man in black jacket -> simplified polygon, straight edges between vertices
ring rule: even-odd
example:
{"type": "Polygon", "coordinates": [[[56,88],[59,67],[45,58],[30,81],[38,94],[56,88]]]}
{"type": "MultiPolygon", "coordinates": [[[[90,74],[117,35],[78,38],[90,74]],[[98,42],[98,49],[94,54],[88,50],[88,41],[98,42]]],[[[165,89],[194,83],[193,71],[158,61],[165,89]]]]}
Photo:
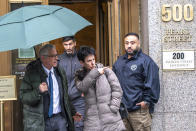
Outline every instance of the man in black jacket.
{"type": "MultiPolygon", "coordinates": [[[[68,94],[71,100],[71,101],[75,108],[77,112],[78,112],[84,117],[85,106],[84,99],[81,93],[76,89],[75,80],[75,72],[81,68],[80,62],[79,61],[77,57],[77,53],[75,47],[76,49],[76,41],[74,37],[75,36],[67,36],[63,38],[63,42],[62,44],[65,50],[65,52],[61,55],[59,57],[59,67],[65,71],[68,83],[68,94]]],[[[79,122],[75,122],[75,130],[78,131],[82,131],[83,129],[83,119],[79,122]]]]}
{"type": "Polygon", "coordinates": [[[159,97],[160,93],[159,72],[159,69],[155,62],[148,56],[142,52],[140,48],[139,35],[135,33],[128,33],[124,38],[124,42],[125,46],[126,54],[122,56],[115,62],[113,66],[113,70],[116,74],[120,82],[121,86],[123,90],[123,100],[122,100],[126,107],[129,113],[128,118],[130,122],[130,123],[126,120],[124,120],[127,130],[128,131],[150,131],[151,129],[151,117],[150,112],[151,114],[154,110],[154,104],[158,102],[159,97]]]}

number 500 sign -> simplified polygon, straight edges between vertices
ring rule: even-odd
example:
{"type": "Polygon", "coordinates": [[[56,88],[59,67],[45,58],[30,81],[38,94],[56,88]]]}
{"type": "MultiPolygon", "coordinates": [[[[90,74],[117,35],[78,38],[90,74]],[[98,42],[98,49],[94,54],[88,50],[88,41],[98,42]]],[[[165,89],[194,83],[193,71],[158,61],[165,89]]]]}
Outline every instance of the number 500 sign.
{"type": "Polygon", "coordinates": [[[178,22],[182,20],[183,18],[186,21],[192,21],[194,16],[193,12],[194,10],[192,5],[191,4],[187,4],[183,6],[178,4],[172,6],[168,5],[163,5],[162,8],[162,20],[165,22],[171,21],[172,20],[178,22]]]}

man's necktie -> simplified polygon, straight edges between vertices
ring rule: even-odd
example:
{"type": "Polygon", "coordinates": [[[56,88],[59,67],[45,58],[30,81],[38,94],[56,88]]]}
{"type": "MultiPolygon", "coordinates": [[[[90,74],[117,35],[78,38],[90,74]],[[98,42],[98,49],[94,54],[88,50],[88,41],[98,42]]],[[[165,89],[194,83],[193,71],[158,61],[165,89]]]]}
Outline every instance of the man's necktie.
{"type": "Polygon", "coordinates": [[[50,118],[53,114],[53,82],[51,73],[52,73],[50,70],[49,75],[49,83],[50,97],[50,102],[49,111],[48,114],[50,118]]]}

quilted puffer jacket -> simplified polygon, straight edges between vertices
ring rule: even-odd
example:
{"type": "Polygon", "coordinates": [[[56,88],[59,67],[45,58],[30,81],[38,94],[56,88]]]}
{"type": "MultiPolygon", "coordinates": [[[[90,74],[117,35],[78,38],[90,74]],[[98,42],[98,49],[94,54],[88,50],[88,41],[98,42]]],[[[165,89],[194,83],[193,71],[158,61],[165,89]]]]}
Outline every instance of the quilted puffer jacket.
{"type": "Polygon", "coordinates": [[[86,105],[84,123],[84,131],[120,131],[125,130],[125,127],[119,113],[119,109],[122,96],[123,93],[118,80],[116,76],[113,71],[109,68],[105,69],[105,73],[102,75],[98,72],[98,68],[103,67],[102,65],[96,63],[97,67],[97,68],[92,69],[90,72],[86,72],[84,68],[76,72],[76,86],[78,90],[84,93],[84,96],[86,105]]]}

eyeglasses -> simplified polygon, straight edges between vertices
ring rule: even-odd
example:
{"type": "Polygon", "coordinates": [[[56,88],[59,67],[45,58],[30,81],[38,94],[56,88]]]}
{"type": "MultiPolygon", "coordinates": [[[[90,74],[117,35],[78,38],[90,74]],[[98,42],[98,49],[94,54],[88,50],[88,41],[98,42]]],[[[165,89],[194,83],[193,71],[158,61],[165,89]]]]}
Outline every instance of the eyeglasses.
{"type": "Polygon", "coordinates": [[[44,55],[42,56],[53,57],[57,57],[58,55],[59,54],[55,54],[53,55],[44,55]]]}

